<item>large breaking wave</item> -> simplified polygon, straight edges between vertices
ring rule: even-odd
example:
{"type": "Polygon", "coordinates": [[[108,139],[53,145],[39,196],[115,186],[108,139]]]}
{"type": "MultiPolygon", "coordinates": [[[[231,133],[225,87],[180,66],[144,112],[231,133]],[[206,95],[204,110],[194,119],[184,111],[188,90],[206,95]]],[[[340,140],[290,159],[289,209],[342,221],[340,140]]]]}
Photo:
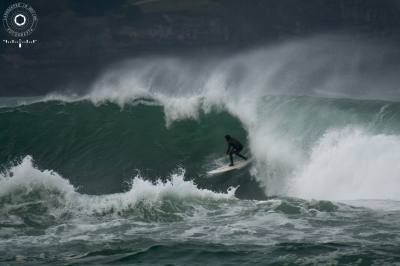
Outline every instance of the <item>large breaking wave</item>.
{"type": "MultiPolygon", "coordinates": [[[[399,187],[398,165],[400,150],[399,104],[388,100],[397,101],[400,97],[397,87],[400,62],[398,49],[377,43],[350,42],[344,37],[323,36],[266,47],[229,57],[201,58],[154,57],[129,61],[114,66],[100,76],[87,93],[77,96],[53,94],[39,100],[51,101],[38,109],[43,110],[59,104],[51,99],[66,102],[82,101],[78,103],[67,103],[65,108],[57,108],[75,127],[75,116],[88,115],[87,124],[93,144],[81,147],[81,152],[89,153],[106,140],[130,134],[129,128],[141,128],[147,120],[160,125],[150,137],[155,143],[148,145],[148,151],[155,150],[145,160],[151,160],[162,154],[184,167],[192,164],[196,177],[201,176],[205,169],[194,165],[208,165],[215,159],[223,144],[218,144],[228,129],[234,131],[242,138],[247,137],[249,150],[255,160],[250,172],[268,196],[281,195],[334,200],[367,198],[384,199],[399,199],[399,187]],[[162,106],[165,117],[165,129],[176,137],[165,146],[158,145],[161,129],[159,115],[153,116],[148,114],[158,106],[162,106]],[[134,125],[129,125],[129,120],[142,105],[152,105],[142,110],[141,119],[136,119],[134,125]],[[89,114],[90,108],[105,112],[95,122],[89,114]],[[117,133],[105,129],[108,123],[119,126],[117,133]],[[86,99],[99,107],[86,107],[86,99]],[[111,117],[104,105],[114,109],[111,117]],[[118,104],[122,109],[117,113],[113,104],[118,104]],[[172,151],[178,145],[181,149],[172,151]],[[200,122],[191,124],[192,120],[200,122]]],[[[63,148],[74,147],[76,134],[70,130],[66,143],[58,144],[63,148]]],[[[172,163],[164,167],[147,165],[151,168],[162,168],[164,173],[173,169],[172,163]]],[[[127,159],[109,167],[126,167],[127,159]]],[[[146,150],[132,146],[133,152],[145,154],[146,150]]],[[[110,154],[110,150],[105,149],[102,154],[110,154]]],[[[9,107],[15,116],[15,107],[9,107]]]]}

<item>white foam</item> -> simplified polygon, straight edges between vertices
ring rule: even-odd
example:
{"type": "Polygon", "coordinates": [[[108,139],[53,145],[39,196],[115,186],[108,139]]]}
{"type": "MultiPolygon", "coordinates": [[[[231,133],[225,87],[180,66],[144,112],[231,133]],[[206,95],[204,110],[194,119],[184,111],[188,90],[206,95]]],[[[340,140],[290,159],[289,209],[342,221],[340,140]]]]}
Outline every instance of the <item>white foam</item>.
{"type": "Polygon", "coordinates": [[[90,196],[84,197],[79,204],[85,206],[84,210],[92,212],[107,212],[111,210],[116,211],[121,211],[131,209],[139,202],[150,205],[161,202],[165,199],[175,199],[180,201],[187,200],[234,200],[236,188],[229,188],[227,193],[218,193],[205,189],[200,189],[191,181],[184,181],[184,171],[182,171],[171,175],[170,179],[165,182],[159,180],[154,183],[144,179],[139,176],[135,177],[132,181],[130,190],[126,192],[108,195],[96,196],[90,196]]]}
{"type": "Polygon", "coordinates": [[[12,167],[6,174],[0,175],[0,197],[11,195],[14,193],[23,193],[27,194],[34,190],[42,191],[44,189],[61,193],[64,203],[64,208],[68,208],[71,211],[77,211],[90,214],[96,212],[121,211],[133,208],[138,202],[142,202],[150,204],[163,201],[166,198],[182,201],[186,199],[203,200],[234,200],[236,188],[231,188],[225,193],[217,193],[210,190],[198,188],[192,181],[185,181],[184,176],[185,172],[180,170],[170,176],[168,180],[164,182],[160,180],[153,182],[145,180],[141,177],[137,176],[131,180],[130,188],[128,192],[97,196],[86,195],[78,193],[68,180],[55,172],[50,170],[40,170],[34,167],[31,156],[26,156],[19,165],[12,167]]]}
{"type": "Polygon", "coordinates": [[[315,146],[312,150],[309,161],[297,175],[293,178],[291,186],[291,194],[297,197],[336,200],[377,199],[385,199],[400,200],[400,137],[393,135],[385,135],[381,134],[375,135],[369,134],[361,129],[349,129],[333,130],[326,133],[315,146]]]}
{"type": "Polygon", "coordinates": [[[20,189],[24,189],[28,192],[36,188],[42,188],[50,190],[57,190],[64,193],[74,193],[75,190],[68,180],[64,179],[59,175],[55,172],[50,170],[40,170],[34,167],[31,156],[26,156],[21,163],[16,166],[11,167],[6,173],[0,174],[0,197],[4,195],[11,194],[15,191],[20,189]]]}

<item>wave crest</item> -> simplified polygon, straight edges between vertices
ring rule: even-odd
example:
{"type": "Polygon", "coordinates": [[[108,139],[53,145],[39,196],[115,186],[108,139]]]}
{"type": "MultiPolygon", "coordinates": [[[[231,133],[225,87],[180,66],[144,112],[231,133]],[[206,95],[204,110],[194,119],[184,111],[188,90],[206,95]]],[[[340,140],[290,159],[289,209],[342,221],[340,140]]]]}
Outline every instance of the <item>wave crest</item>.
{"type": "Polygon", "coordinates": [[[210,190],[198,188],[194,182],[184,180],[185,171],[182,169],[171,175],[168,180],[164,181],[159,180],[155,182],[148,181],[139,176],[134,177],[130,183],[130,187],[127,192],[105,195],[90,195],[80,194],[70,182],[52,170],[40,170],[34,167],[31,156],[26,156],[19,165],[13,167],[6,173],[0,176],[0,202],[6,207],[1,209],[4,215],[25,215],[28,211],[29,215],[44,215],[43,219],[49,220],[48,216],[59,217],[71,214],[75,216],[112,215],[123,216],[146,221],[178,219],[185,215],[189,215],[195,205],[204,205],[217,201],[235,200],[235,195],[236,188],[231,188],[225,193],[217,193],[210,190]]]}

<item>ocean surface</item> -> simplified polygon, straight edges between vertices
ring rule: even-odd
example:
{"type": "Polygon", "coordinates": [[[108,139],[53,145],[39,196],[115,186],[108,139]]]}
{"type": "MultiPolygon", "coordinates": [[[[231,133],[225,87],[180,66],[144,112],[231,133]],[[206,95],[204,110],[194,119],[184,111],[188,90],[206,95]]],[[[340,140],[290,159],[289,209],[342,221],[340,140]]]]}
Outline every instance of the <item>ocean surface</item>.
{"type": "Polygon", "coordinates": [[[173,58],[155,58],[124,63],[102,74],[86,93],[79,95],[55,93],[44,97],[0,98],[0,265],[315,265],[400,265],[400,105],[391,86],[396,77],[388,72],[384,79],[375,78],[375,67],[361,67],[375,58],[366,59],[360,49],[356,62],[346,62],[351,50],[322,43],[316,52],[308,49],[317,40],[310,40],[304,43],[289,44],[210,62],[184,60],[173,58]],[[216,176],[207,176],[207,171],[228,163],[224,134],[230,134],[245,143],[245,154],[253,158],[249,167],[216,176]],[[299,68],[301,59],[285,55],[319,53],[318,60],[308,60],[307,68],[299,68]],[[334,63],[327,68],[322,67],[329,60],[334,63]],[[322,69],[315,78],[316,69],[322,69]]]}

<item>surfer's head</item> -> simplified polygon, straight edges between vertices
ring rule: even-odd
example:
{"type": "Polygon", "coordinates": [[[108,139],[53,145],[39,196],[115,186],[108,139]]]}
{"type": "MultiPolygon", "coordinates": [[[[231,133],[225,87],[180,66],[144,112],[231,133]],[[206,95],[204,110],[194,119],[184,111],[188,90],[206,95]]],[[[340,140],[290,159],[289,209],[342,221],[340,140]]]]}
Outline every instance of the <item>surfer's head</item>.
{"type": "Polygon", "coordinates": [[[229,135],[225,135],[225,138],[228,142],[231,138],[231,136],[229,135]]]}

